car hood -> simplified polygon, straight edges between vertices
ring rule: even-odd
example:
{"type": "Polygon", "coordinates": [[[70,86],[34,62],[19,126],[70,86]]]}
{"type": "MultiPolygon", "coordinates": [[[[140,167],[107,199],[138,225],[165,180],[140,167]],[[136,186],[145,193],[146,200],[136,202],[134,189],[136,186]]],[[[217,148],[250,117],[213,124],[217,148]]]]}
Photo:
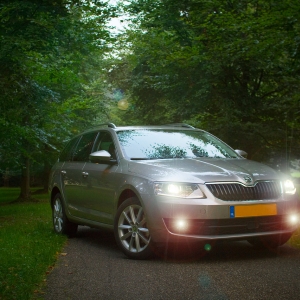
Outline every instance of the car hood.
{"type": "Polygon", "coordinates": [[[153,181],[171,181],[203,183],[208,182],[215,182],[219,181],[226,182],[234,182],[238,181],[251,186],[255,181],[262,180],[270,180],[279,179],[279,175],[276,171],[265,165],[245,159],[228,159],[200,158],[192,159],[188,158],[182,159],[149,160],[145,161],[133,161],[129,162],[129,172],[138,174],[153,181]]]}

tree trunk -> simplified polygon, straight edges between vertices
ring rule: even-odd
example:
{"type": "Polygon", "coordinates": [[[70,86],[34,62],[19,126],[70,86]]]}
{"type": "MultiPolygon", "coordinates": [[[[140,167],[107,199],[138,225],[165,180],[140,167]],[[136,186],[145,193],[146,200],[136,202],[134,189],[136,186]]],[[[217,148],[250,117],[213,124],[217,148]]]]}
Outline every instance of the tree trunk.
{"type": "Polygon", "coordinates": [[[7,167],[3,175],[3,186],[5,187],[9,187],[9,181],[11,176],[10,175],[9,170],[7,167]]]}
{"type": "Polygon", "coordinates": [[[43,182],[43,188],[44,192],[47,192],[48,190],[48,184],[49,178],[51,167],[51,166],[47,160],[45,160],[44,163],[43,182]]]}
{"type": "Polygon", "coordinates": [[[30,163],[29,158],[26,157],[25,159],[25,163],[22,169],[21,180],[21,187],[20,194],[18,200],[21,201],[27,201],[31,199],[30,182],[30,163]]]}

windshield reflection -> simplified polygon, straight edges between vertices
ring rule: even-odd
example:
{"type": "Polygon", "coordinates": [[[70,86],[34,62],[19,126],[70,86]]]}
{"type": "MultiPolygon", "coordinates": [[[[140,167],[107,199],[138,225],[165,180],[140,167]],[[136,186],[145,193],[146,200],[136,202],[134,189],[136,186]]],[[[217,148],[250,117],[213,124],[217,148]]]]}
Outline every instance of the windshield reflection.
{"type": "Polygon", "coordinates": [[[203,131],[153,130],[142,129],[144,130],[129,130],[117,132],[120,143],[127,157],[134,160],[143,159],[159,159],[182,158],[195,158],[199,157],[218,158],[237,158],[238,156],[233,150],[221,141],[208,133],[203,131]]]}

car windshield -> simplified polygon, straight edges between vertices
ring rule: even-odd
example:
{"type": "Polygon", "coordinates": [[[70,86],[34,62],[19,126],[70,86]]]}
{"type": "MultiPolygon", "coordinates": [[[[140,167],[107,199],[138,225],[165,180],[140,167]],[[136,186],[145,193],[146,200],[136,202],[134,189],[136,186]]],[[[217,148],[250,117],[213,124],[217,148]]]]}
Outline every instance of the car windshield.
{"type": "Polygon", "coordinates": [[[158,159],[181,158],[195,158],[199,157],[220,158],[237,158],[238,156],[236,152],[214,136],[204,131],[174,130],[167,130],[139,129],[137,130],[126,130],[117,132],[117,135],[125,155],[132,160],[147,159],[158,159]]]}

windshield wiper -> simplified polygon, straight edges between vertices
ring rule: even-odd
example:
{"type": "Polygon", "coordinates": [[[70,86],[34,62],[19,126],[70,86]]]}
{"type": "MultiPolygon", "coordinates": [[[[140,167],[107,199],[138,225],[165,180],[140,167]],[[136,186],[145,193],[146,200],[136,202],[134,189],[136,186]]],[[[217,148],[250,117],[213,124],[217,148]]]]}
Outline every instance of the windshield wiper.
{"type": "Polygon", "coordinates": [[[130,160],[149,160],[152,158],[144,158],[132,157],[134,158],[130,158],[130,160]]]}

